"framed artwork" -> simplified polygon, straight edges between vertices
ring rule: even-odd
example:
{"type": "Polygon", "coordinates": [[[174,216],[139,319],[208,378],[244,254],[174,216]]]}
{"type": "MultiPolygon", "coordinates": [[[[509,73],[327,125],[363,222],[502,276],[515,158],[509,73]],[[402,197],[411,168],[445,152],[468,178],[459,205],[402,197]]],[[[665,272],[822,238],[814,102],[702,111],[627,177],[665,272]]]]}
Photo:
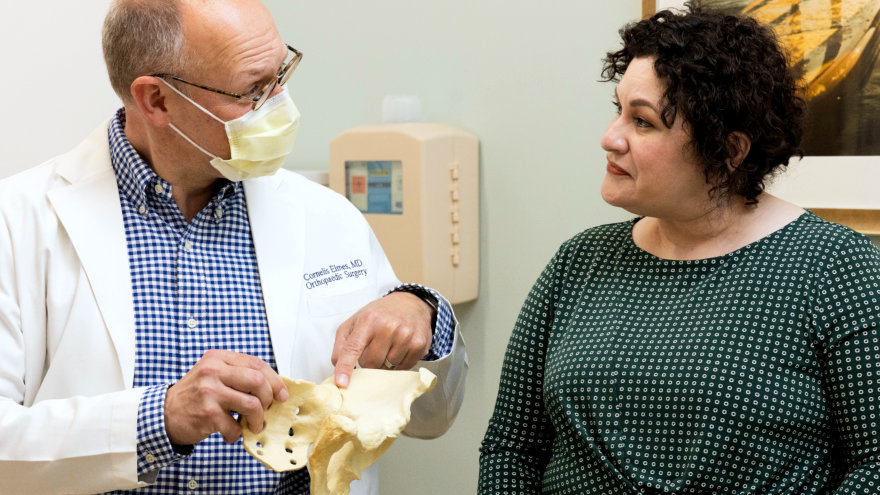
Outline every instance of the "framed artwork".
{"type": "MultiPolygon", "coordinates": [[[[870,235],[880,235],[880,118],[880,67],[880,0],[793,0],[782,2],[771,0],[694,0],[695,4],[714,8],[731,13],[744,13],[773,28],[789,52],[793,63],[804,79],[809,114],[804,139],[805,157],[792,163],[768,188],[770,192],[811,210],[818,215],[870,235]]],[[[642,0],[642,17],[648,17],[659,10],[684,6],[683,0],[642,0]]]]}

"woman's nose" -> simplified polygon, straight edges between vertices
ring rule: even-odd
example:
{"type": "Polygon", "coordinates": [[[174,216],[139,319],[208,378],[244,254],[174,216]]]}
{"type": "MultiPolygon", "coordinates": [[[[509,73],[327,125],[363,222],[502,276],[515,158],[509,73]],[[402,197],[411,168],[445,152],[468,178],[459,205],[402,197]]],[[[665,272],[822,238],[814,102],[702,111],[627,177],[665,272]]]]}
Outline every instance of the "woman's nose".
{"type": "Polygon", "coordinates": [[[619,124],[620,120],[619,116],[616,116],[609,125],[605,132],[600,140],[600,145],[606,152],[625,153],[627,149],[627,143],[619,124]]]}

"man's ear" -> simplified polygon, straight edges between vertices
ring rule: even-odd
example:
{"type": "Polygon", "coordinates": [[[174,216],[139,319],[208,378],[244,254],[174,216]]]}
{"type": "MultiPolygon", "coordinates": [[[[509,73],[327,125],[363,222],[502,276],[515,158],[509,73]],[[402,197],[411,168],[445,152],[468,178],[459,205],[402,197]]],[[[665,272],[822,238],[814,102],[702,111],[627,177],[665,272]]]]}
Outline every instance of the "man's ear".
{"type": "Polygon", "coordinates": [[[165,85],[156,77],[152,76],[142,76],[135,79],[130,86],[130,92],[134,105],[140,112],[144,119],[154,126],[159,127],[167,126],[170,122],[170,117],[165,102],[165,98],[169,91],[165,85]]]}
{"type": "Polygon", "coordinates": [[[740,131],[734,131],[728,135],[726,144],[729,155],[727,166],[732,171],[738,167],[744,160],[750,151],[751,141],[749,137],[744,133],[740,131]]]}

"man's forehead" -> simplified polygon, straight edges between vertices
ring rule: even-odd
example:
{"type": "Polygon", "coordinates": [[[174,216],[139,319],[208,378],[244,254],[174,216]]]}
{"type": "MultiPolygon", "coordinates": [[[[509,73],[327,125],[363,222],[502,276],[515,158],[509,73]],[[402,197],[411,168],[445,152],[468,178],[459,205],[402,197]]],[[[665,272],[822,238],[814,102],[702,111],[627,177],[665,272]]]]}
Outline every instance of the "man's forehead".
{"type": "Polygon", "coordinates": [[[200,69],[207,71],[230,71],[247,76],[264,76],[268,73],[273,73],[286,56],[286,48],[279,35],[271,16],[260,3],[254,0],[191,0],[189,8],[182,13],[184,33],[188,51],[195,65],[200,69]]]}
{"type": "Polygon", "coordinates": [[[257,0],[186,0],[180,10],[185,38],[192,43],[204,42],[214,44],[240,44],[250,38],[272,39],[279,38],[273,18],[266,8],[257,0]]]}

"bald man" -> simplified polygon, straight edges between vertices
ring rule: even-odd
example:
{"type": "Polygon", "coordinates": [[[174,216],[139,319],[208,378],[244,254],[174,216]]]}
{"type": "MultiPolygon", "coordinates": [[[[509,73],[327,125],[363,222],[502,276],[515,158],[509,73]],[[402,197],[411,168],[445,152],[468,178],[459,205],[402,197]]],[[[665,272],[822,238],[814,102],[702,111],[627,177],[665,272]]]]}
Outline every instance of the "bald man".
{"type": "MultiPolygon", "coordinates": [[[[0,493],[94,493],[137,489],[137,493],[309,493],[307,469],[280,475],[265,468],[241,448],[239,415],[259,430],[268,404],[290,397],[279,375],[318,382],[331,375],[344,388],[354,367],[402,369],[424,366],[439,376],[438,386],[415,403],[407,434],[430,439],[446,431],[459,410],[467,364],[458,326],[447,300],[429,287],[399,283],[365,219],[343,197],[279,168],[294,146],[300,115],[285,85],[304,55],[281,38],[268,11],[258,0],[119,0],[112,5],[104,24],[104,49],[110,80],[124,107],[72,151],[0,183],[0,439],[0,493]],[[345,276],[356,265],[361,277],[345,276]]],[[[378,494],[375,465],[352,485],[352,494],[378,494]]]]}

